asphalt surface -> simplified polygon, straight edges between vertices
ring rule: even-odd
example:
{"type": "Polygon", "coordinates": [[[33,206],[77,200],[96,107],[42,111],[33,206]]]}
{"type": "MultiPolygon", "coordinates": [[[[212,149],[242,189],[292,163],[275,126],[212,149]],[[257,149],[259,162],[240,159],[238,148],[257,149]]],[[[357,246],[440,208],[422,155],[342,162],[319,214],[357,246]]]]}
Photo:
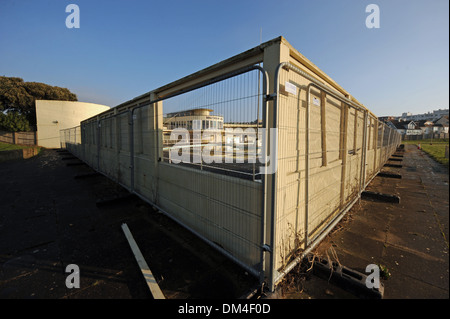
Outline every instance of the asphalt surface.
{"type": "MultiPolygon", "coordinates": [[[[78,160],[62,160],[66,156],[54,150],[46,150],[32,159],[0,163],[0,299],[151,299],[152,297],[121,228],[122,222],[127,224],[164,294],[170,299],[238,298],[248,293],[257,282],[251,275],[174,222],[134,196],[108,205],[97,205],[101,200],[126,196],[129,192],[101,175],[77,179],[73,177],[94,172],[85,165],[68,166],[78,160]],[[65,279],[71,274],[65,270],[69,264],[78,264],[80,271],[80,288],[67,288],[65,279]]],[[[385,167],[383,171],[401,174],[402,178],[398,179],[376,176],[366,190],[400,196],[400,204],[363,200],[356,204],[315,250],[318,256],[329,257],[347,267],[363,273],[368,264],[384,265],[390,274],[389,279],[382,279],[385,299],[449,299],[449,180],[448,169],[437,163],[413,146],[406,145],[403,160],[390,163],[400,164],[401,168],[385,167]]],[[[353,299],[358,297],[341,288],[315,276],[309,276],[296,285],[272,297],[288,299],[353,299]]]]}
{"type": "Polygon", "coordinates": [[[127,224],[156,280],[167,299],[198,299],[239,298],[249,292],[257,282],[254,277],[164,215],[157,212],[138,198],[132,196],[123,188],[101,175],[79,178],[74,177],[94,172],[85,165],[68,165],[81,163],[55,150],[44,150],[41,154],[31,159],[0,163],[0,299],[153,299],[121,227],[123,223],[127,224]],[[72,264],[78,265],[80,272],[80,288],[70,288],[66,287],[66,279],[73,273],[65,268],[72,264]],[[97,205],[105,200],[125,197],[124,200],[104,205],[97,205]]]}

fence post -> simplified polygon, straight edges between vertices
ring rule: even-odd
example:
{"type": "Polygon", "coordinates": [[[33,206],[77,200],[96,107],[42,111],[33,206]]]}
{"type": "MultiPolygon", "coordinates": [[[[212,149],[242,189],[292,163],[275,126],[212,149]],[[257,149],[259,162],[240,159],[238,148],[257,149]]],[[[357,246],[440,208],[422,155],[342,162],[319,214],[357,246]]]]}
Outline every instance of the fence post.
{"type": "Polygon", "coordinates": [[[342,139],[341,154],[342,162],[341,175],[340,202],[340,206],[343,207],[345,199],[345,182],[346,178],[347,146],[347,140],[348,118],[348,105],[342,102],[341,105],[341,110],[342,126],[341,131],[342,139]]]}
{"type": "Polygon", "coordinates": [[[377,154],[378,136],[378,131],[377,124],[378,119],[374,117],[373,116],[371,123],[371,130],[373,131],[372,136],[372,149],[374,150],[373,159],[373,168],[372,173],[373,175],[376,170],[376,158],[377,154]]]}
{"type": "Polygon", "coordinates": [[[386,160],[388,160],[390,155],[391,148],[391,144],[392,130],[391,128],[388,128],[389,131],[387,148],[386,160]]]}
{"type": "Polygon", "coordinates": [[[101,124],[100,119],[97,115],[97,134],[97,166],[97,170],[100,171],[100,138],[100,130],[101,124]]]}
{"type": "Polygon", "coordinates": [[[381,125],[381,131],[380,146],[379,163],[378,171],[379,170],[381,170],[382,166],[382,157],[383,153],[384,135],[384,128],[382,122],[379,122],[379,128],[381,125]]]}
{"type": "Polygon", "coordinates": [[[363,127],[363,135],[362,139],[363,139],[362,143],[361,164],[361,169],[360,188],[360,195],[365,186],[366,164],[367,143],[367,124],[368,114],[366,110],[362,113],[364,114],[363,127]]]}
{"type": "Polygon", "coordinates": [[[321,91],[321,97],[320,95],[321,103],[321,134],[322,154],[322,166],[327,166],[327,155],[326,134],[326,93],[325,91],[321,91]]]}
{"type": "MultiPolygon", "coordinates": [[[[134,145],[134,119],[135,113],[134,115],[135,108],[133,107],[132,109],[128,111],[128,117],[129,141],[130,163],[130,188],[131,192],[134,192],[134,177],[135,173],[134,166],[134,152],[135,154],[134,145]]],[[[136,106],[137,107],[139,106],[139,102],[136,106]]]]}

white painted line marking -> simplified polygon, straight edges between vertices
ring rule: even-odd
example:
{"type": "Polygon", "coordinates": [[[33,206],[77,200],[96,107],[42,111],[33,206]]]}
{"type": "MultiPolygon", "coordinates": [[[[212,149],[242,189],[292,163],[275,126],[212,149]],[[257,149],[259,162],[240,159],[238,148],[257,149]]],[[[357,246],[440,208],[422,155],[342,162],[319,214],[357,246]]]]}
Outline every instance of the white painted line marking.
{"type": "Polygon", "coordinates": [[[126,223],[122,224],[122,228],[135,257],[138,264],[150,290],[155,300],[156,299],[166,299],[155,279],[145,260],[130,231],[126,223]]]}

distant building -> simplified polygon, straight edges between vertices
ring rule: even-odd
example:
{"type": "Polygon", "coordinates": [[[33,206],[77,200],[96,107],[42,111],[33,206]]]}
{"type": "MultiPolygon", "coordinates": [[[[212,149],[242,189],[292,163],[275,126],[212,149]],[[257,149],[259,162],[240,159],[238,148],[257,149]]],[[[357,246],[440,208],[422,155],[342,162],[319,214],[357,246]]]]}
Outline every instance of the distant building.
{"type": "Polygon", "coordinates": [[[418,135],[439,134],[443,133],[448,134],[449,129],[449,124],[448,115],[447,115],[433,121],[429,120],[404,121],[392,120],[386,121],[386,124],[391,127],[396,129],[400,134],[405,135],[418,135]]]}
{"type": "Polygon", "coordinates": [[[448,116],[449,114],[449,109],[441,109],[437,110],[432,111],[434,112],[429,112],[421,114],[413,114],[409,112],[402,113],[402,116],[394,118],[397,120],[402,121],[412,121],[429,120],[433,120],[431,121],[437,120],[444,116],[448,116]]]}
{"type": "Polygon", "coordinates": [[[390,121],[396,120],[396,117],[394,116],[385,116],[383,117],[378,117],[378,120],[381,121],[385,122],[390,121]]]}
{"type": "Polygon", "coordinates": [[[386,124],[391,127],[396,129],[400,134],[405,135],[421,135],[423,134],[422,130],[418,124],[416,122],[412,121],[407,122],[403,121],[391,120],[392,121],[387,121],[386,124]]]}
{"type": "MultiPolygon", "coordinates": [[[[37,145],[48,148],[61,148],[60,134],[60,130],[77,126],[79,126],[81,121],[110,109],[110,107],[104,105],[74,101],[46,100],[35,100],[37,127],[37,145]]],[[[81,143],[81,136],[78,136],[76,143],[81,143]]]]}
{"type": "MultiPolygon", "coordinates": [[[[198,108],[196,109],[185,110],[166,114],[163,121],[164,131],[164,144],[174,144],[170,137],[172,130],[179,128],[184,128],[190,131],[191,137],[194,130],[209,130],[218,133],[218,136],[210,136],[209,142],[213,141],[218,142],[222,140],[225,144],[240,143],[254,143],[257,138],[255,129],[254,136],[245,130],[251,128],[256,129],[258,126],[256,122],[240,122],[224,123],[224,119],[223,116],[210,114],[213,110],[205,108],[198,108]],[[229,135],[225,136],[225,129],[229,129],[233,130],[233,135],[229,135]]],[[[259,139],[258,145],[261,145],[262,132],[260,130],[258,139],[259,139]]],[[[262,122],[260,119],[259,127],[262,127],[262,122]]]]}
{"type": "Polygon", "coordinates": [[[176,128],[185,128],[189,130],[212,129],[223,130],[223,116],[215,115],[209,115],[214,110],[203,108],[198,108],[196,109],[186,110],[177,112],[169,113],[166,115],[163,121],[163,125],[165,130],[172,130],[176,128]]]}
{"type": "Polygon", "coordinates": [[[449,122],[449,115],[445,115],[447,116],[444,116],[439,119],[434,121],[434,124],[440,124],[444,126],[442,127],[447,127],[448,130],[449,122]]]}

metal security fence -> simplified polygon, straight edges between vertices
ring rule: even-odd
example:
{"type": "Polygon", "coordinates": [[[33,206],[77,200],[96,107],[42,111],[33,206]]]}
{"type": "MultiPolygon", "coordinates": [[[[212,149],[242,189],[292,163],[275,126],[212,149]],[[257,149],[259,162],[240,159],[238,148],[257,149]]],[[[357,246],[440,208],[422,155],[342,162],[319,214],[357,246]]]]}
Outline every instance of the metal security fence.
{"type": "Polygon", "coordinates": [[[372,113],[303,58],[281,37],[134,99],[82,122],[80,127],[61,131],[61,144],[92,167],[133,192],[222,252],[257,277],[271,289],[329,232],[360,197],[362,192],[401,142],[401,135],[377,119],[372,113]]]}
{"type": "Polygon", "coordinates": [[[61,148],[65,148],[67,149],[73,154],[80,157],[84,154],[79,153],[82,149],[81,144],[81,130],[80,126],[76,126],[78,127],[69,128],[64,130],[60,130],[60,138],[61,148]]]}
{"type": "Polygon", "coordinates": [[[448,139],[449,137],[449,133],[433,133],[435,134],[428,133],[430,134],[413,135],[409,135],[403,134],[401,139],[407,141],[412,140],[435,139],[435,140],[444,139],[448,139]]]}
{"type": "Polygon", "coordinates": [[[82,143],[74,137],[80,127],[61,131],[62,145],[97,170],[147,201],[227,255],[255,275],[261,277],[263,273],[263,254],[261,248],[264,242],[263,191],[263,181],[255,159],[264,152],[261,140],[264,126],[263,119],[266,107],[267,76],[265,70],[257,66],[250,66],[198,84],[194,87],[163,98],[147,101],[126,110],[106,113],[81,123],[82,143]],[[188,155],[181,162],[176,160],[183,151],[188,155]],[[195,151],[200,155],[200,161],[194,161],[195,151]]]}
{"type": "Polygon", "coordinates": [[[252,180],[261,180],[258,158],[262,155],[263,101],[263,83],[260,70],[253,70],[232,78],[225,80],[164,100],[163,135],[163,162],[181,164],[194,168],[252,180]],[[178,150],[183,156],[178,156],[178,150]]]}
{"type": "Polygon", "coordinates": [[[400,136],[397,132],[381,122],[365,108],[304,71],[285,61],[278,66],[276,76],[276,95],[275,114],[279,137],[278,150],[278,168],[274,176],[273,200],[274,204],[273,217],[272,268],[273,274],[271,279],[272,287],[334,226],[360,196],[367,184],[378,172],[400,143],[400,136]]]}

